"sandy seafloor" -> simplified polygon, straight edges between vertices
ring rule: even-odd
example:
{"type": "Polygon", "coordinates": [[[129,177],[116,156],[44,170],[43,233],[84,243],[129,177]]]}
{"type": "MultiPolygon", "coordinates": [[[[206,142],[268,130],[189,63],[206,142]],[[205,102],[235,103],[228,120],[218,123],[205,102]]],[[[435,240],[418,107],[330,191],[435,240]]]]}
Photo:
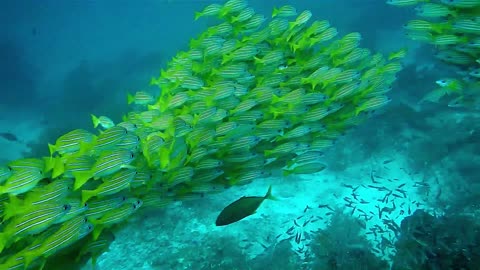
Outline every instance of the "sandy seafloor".
{"type": "MultiPolygon", "coordinates": [[[[351,197],[351,190],[343,184],[356,186],[358,197],[370,203],[358,205],[353,215],[359,215],[360,211],[379,213],[377,207],[393,207],[393,202],[379,202],[386,194],[368,187],[372,184],[371,173],[379,183],[373,185],[394,189],[403,184],[407,195],[403,198],[395,198],[396,209],[388,216],[398,224],[409,214],[420,208],[439,215],[438,204],[447,205],[467,188],[457,170],[458,154],[452,156],[449,149],[442,151],[441,145],[454,142],[469,132],[477,133],[479,126],[471,123],[472,113],[429,104],[418,106],[419,97],[433,87],[432,79],[438,77],[438,67],[427,57],[422,57],[427,51],[403,37],[400,25],[387,27],[374,24],[369,29],[366,21],[358,30],[371,29],[365,36],[365,41],[372,49],[387,51],[407,46],[410,54],[404,63],[408,72],[401,75],[391,94],[395,101],[382,114],[376,115],[359,128],[350,132],[325,153],[325,161],[329,166],[327,170],[311,176],[294,176],[263,179],[246,186],[231,188],[219,194],[212,194],[200,199],[176,203],[164,209],[134,218],[117,233],[109,251],[99,258],[97,269],[133,269],[194,269],[204,261],[204,255],[218,252],[219,242],[224,242],[224,248],[238,247],[249,260],[271,251],[276,244],[289,237],[285,232],[294,225],[295,233],[325,228],[328,223],[330,210],[318,207],[321,203],[351,214],[352,209],[345,206],[345,197],[351,197]],[[226,205],[242,196],[263,196],[269,185],[273,185],[273,193],[278,201],[265,201],[256,214],[229,226],[217,228],[214,224],[216,216],[226,205]],[[414,182],[428,183],[431,188],[420,188],[414,182]],[[294,222],[302,223],[313,218],[305,227],[296,227],[294,222]]],[[[83,36],[107,39],[96,51],[95,46],[69,58],[71,42],[60,41],[58,54],[51,55],[51,65],[41,74],[49,79],[38,80],[35,98],[15,110],[15,103],[0,107],[0,127],[18,137],[18,143],[0,139],[0,162],[20,158],[31,149],[28,144],[43,144],[46,150],[46,142],[38,142],[38,137],[51,141],[54,137],[45,137],[44,131],[58,125],[60,130],[90,125],[89,113],[106,114],[118,120],[127,107],[123,105],[111,116],[109,109],[123,102],[127,91],[138,90],[165,62],[152,60],[157,48],[164,45],[170,57],[188,42],[189,37],[203,29],[203,23],[177,37],[171,27],[163,33],[157,25],[150,33],[161,31],[161,42],[155,38],[130,41],[128,46],[109,51],[105,47],[112,42],[108,26],[93,33],[81,32],[83,36]],[[74,99],[58,99],[60,105],[55,107],[56,91],[81,91],[88,88],[68,88],[68,79],[54,79],[54,75],[71,77],[83,70],[81,61],[87,61],[86,73],[90,72],[94,91],[88,93],[96,105],[88,104],[88,109],[80,110],[85,104],[76,104],[74,99]],[[136,72],[128,73],[133,68],[126,58],[134,56],[142,64],[136,72]],[[139,53],[123,53],[139,43],[147,48],[139,53]],[[48,109],[38,112],[34,108],[41,105],[48,109]],[[120,71],[113,68],[123,65],[129,67],[120,71]],[[119,87],[119,83],[126,81],[128,86],[119,87]],[[120,82],[112,82],[111,78],[118,78],[120,82]],[[109,85],[116,89],[106,90],[109,85]],[[67,114],[63,118],[57,114],[67,114]]],[[[375,5],[361,6],[358,1],[341,1],[334,13],[326,12],[336,4],[327,0],[322,6],[316,7],[317,14],[324,15],[335,25],[339,25],[345,32],[357,30],[354,25],[363,20],[375,5]]],[[[186,9],[190,2],[173,0],[168,3],[183,12],[178,20],[187,18],[205,4],[196,2],[186,9]]],[[[304,239],[298,243],[290,238],[294,251],[307,247],[310,240],[304,239]]],[[[383,225],[382,220],[376,217],[366,222],[366,232],[376,225],[383,225]]],[[[134,33],[141,26],[152,22],[146,18],[125,31],[134,33]]],[[[47,48],[49,44],[45,43],[38,48],[26,50],[24,57],[28,59],[30,53],[47,48]]],[[[43,63],[49,58],[45,55],[38,55],[31,62],[43,63]]],[[[272,5],[253,3],[262,10],[270,10],[272,5]]],[[[478,165],[478,156],[472,155],[464,158],[478,165]]],[[[161,23],[168,23],[167,12],[162,11],[161,23]]],[[[298,1],[300,6],[306,8],[312,5],[307,1],[298,1]]],[[[391,250],[387,249],[386,254],[378,253],[379,257],[388,258],[391,250]]],[[[48,31],[37,25],[39,35],[48,31]]],[[[70,23],[77,26],[76,31],[81,31],[81,23],[70,23]]],[[[370,239],[375,246],[379,243],[370,235],[370,239]]],[[[89,263],[83,269],[92,269],[89,263]]],[[[30,29],[27,22],[22,27],[30,29]]],[[[181,28],[176,20],[174,26],[181,28]]],[[[407,16],[395,22],[406,20],[407,16]]]]}

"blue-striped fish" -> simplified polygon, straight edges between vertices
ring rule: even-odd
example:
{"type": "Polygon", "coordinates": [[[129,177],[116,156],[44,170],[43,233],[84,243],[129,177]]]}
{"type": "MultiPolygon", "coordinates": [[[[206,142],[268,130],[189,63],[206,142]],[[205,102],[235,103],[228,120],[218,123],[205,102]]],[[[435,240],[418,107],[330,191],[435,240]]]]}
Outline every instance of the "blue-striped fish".
{"type": "Polygon", "coordinates": [[[122,195],[113,195],[108,197],[95,199],[90,200],[88,204],[88,209],[85,213],[85,215],[89,218],[93,219],[97,219],[101,217],[107,213],[119,207],[124,204],[127,200],[127,197],[122,195]]]}
{"type": "Polygon", "coordinates": [[[125,220],[142,206],[142,200],[134,198],[132,198],[125,203],[121,206],[107,213],[100,218],[92,221],[95,227],[93,233],[93,239],[96,240],[101,233],[104,228],[116,224],[125,220]]]}
{"type": "Polygon", "coordinates": [[[55,145],[49,144],[50,155],[53,155],[53,153],[57,152],[62,155],[66,153],[71,153],[80,150],[82,144],[88,144],[94,141],[95,135],[85,130],[81,129],[76,129],[65,134],[59,137],[56,141],[55,145]]]}
{"type": "Polygon", "coordinates": [[[97,138],[93,146],[93,151],[98,152],[107,149],[111,149],[119,143],[127,136],[128,132],[126,129],[120,126],[115,126],[113,127],[108,129],[102,132],[97,138]]]}
{"type": "Polygon", "coordinates": [[[121,149],[111,150],[102,152],[95,163],[90,171],[84,171],[72,173],[75,177],[75,184],[74,189],[76,190],[84,184],[91,178],[97,179],[101,177],[107,176],[116,172],[123,168],[129,167],[128,165],[135,159],[135,155],[132,151],[121,149]]]}
{"type": "Polygon", "coordinates": [[[71,208],[71,206],[67,204],[45,204],[37,207],[33,207],[27,212],[14,218],[8,223],[5,226],[0,234],[0,252],[11,243],[25,235],[40,233],[46,229],[52,224],[68,212],[71,208]]]}
{"type": "Polygon", "coordinates": [[[88,222],[87,218],[83,216],[79,216],[64,223],[57,231],[45,238],[39,246],[34,249],[30,251],[25,253],[25,265],[28,266],[34,260],[39,257],[46,258],[56,253],[57,251],[69,246],[74,243],[81,239],[90,233],[93,229],[93,224],[88,222]]]}
{"type": "Polygon", "coordinates": [[[105,177],[102,184],[101,184],[94,190],[82,190],[82,202],[86,202],[92,197],[96,196],[97,197],[103,197],[117,193],[122,190],[128,188],[130,184],[136,176],[137,172],[136,170],[127,169],[123,169],[115,173],[108,177],[105,177]]]}
{"type": "Polygon", "coordinates": [[[21,169],[19,170],[15,170],[9,178],[5,180],[4,185],[0,186],[0,195],[6,193],[16,195],[24,193],[34,188],[44,177],[43,172],[37,169],[21,169]]]}

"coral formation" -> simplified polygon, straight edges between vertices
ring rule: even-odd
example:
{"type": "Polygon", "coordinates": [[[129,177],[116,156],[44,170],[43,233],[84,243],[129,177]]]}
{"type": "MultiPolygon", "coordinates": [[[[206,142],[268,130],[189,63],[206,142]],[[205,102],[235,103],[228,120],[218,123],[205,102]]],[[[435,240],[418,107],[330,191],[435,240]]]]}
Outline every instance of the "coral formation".
{"type": "Polygon", "coordinates": [[[392,269],[396,270],[409,269],[477,269],[480,264],[480,250],[477,243],[480,241],[479,226],[474,217],[463,214],[459,215],[454,213],[443,216],[435,217],[422,210],[416,210],[413,215],[408,217],[402,221],[401,228],[401,234],[395,245],[397,252],[393,260],[392,269]]]}

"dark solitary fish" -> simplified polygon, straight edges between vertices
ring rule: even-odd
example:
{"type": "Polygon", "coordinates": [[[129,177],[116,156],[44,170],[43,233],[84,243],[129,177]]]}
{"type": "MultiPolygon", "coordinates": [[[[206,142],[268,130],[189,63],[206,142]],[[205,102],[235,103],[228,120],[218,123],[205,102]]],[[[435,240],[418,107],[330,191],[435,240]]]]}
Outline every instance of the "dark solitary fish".
{"type": "Polygon", "coordinates": [[[216,220],[216,226],[222,226],[230,224],[238,221],[242,219],[255,213],[258,208],[262,203],[266,199],[270,199],[275,200],[271,193],[271,186],[270,186],[265,196],[261,197],[248,197],[244,196],[230,204],[223,209],[219,215],[216,220]]]}
{"type": "Polygon", "coordinates": [[[16,142],[20,141],[19,140],[17,136],[9,132],[0,132],[0,137],[1,137],[9,141],[16,142]]]}

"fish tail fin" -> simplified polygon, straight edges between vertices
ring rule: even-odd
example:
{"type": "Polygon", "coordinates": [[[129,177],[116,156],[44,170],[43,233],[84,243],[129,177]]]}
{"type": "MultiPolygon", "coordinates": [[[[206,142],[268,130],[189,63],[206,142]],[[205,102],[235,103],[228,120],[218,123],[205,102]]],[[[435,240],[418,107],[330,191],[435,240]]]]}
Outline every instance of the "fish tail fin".
{"type": "Polygon", "coordinates": [[[96,241],[100,235],[104,228],[105,227],[101,224],[99,224],[95,226],[93,232],[93,240],[96,241]]]}
{"type": "Polygon", "coordinates": [[[92,265],[92,269],[96,270],[94,269],[96,269],[96,265],[98,256],[94,255],[93,254],[91,259],[92,265]]]}
{"type": "Polygon", "coordinates": [[[283,173],[282,173],[284,177],[288,176],[292,174],[293,174],[293,170],[283,170],[283,173]]]}
{"type": "Polygon", "coordinates": [[[276,17],[278,15],[279,11],[279,9],[275,7],[274,6],[272,14],[272,18],[276,17]]]}
{"type": "Polygon", "coordinates": [[[127,96],[127,101],[128,105],[133,104],[131,103],[135,102],[135,98],[132,94],[128,93],[127,96]]]}
{"type": "Polygon", "coordinates": [[[89,152],[93,149],[94,144],[93,143],[81,142],[80,145],[80,149],[78,150],[78,154],[80,155],[85,154],[89,152]]]}
{"type": "Polygon", "coordinates": [[[96,115],[91,114],[92,121],[95,129],[96,127],[97,129],[97,125],[98,126],[100,122],[98,118],[99,117],[94,116],[96,115]]]}
{"type": "Polygon", "coordinates": [[[15,196],[11,195],[10,197],[9,195],[9,201],[8,203],[4,203],[4,210],[3,221],[5,221],[18,214],[21,214],[23,211],[23,205],[22,201],[15,196]]]}
{"type": "Polygon", "coordinates": [[[52,178],[56,178],[61,175],[65,172],[65,165],[63,161],[60,157],[59,157],[55,159],[53,166],[52,178]]]}
{"type": "Polygon", "coordinates": [[[268,190],[264,198],[266,199],[273,200],[278,200],[277,198],[272,195],[272,186],[270,185],[268,190]]]}
{"type": "Polygon", "coordinates": [[[44,172],[47,173],[52,170],[53,170],[55,163],[55,157],[54,159],[51,155],[50,157],[44,157],[43,159],[45,163],[44,172]]]}
{"type": "Polygon", "coordinates": [[[9,236],[4,233],[0,233],[0,254],[3,251],[7,244],[8,237],[9,236]]]}
{"type": "Polygon", "coordinates": [[[92,197],[96,196],[96,194],[95,190],[82,190],[82,204],[84,204],[86,202],[92,197]]]}
{"type": "MultiPolygon", "coordinates": [[[[37,259],[38,258],[39,258],[35,252],[33,251],[29,252],[27,252],[24,256],[24,263],[25,269],[28,269],[31,263],[37,259]]],[[[45,261],[46,260],[44,260],[41,265],[38,269],[42,269],[44,267],[45,261]]]]}
{"type": "Polygon", "coordinates": [[[160,108],[157,102],[156,104],[152,105],[147,105],[148,110],[157,110],[158,109],[159,111],[160,108]]]}
{"type": "Polygon", "coordinates": [[[50,155],[53,156],[53,155],[56,151],[56,149],[55,145],[49,144],[48,144],[50,155]]]}
{"type": "Polygon", "coordinates": [[[221,64],[222,64],[222,65],[230,61],[231,59],[232,58],[228,55],[226,54],[224,55],[223,56],[221,64]]]}
{"type": "Polygon", "coordinates": [[[194,20],[197,20],[204,15],[203,12],[195,12],[195,16],[194,20]]]}
{"type": "Polygon", "coordinates": [[[272,103],[278,103],[282,101],[282,98],[277,96],[278,95],[273,94],[272,97],[272,103]]]}
{"type": "Polygon", "coordinates": [[[77,172],[73,173],[74,177],[75,177],[74,190],[76,190],[78,189],[86,183],[89,179],[93,177],[93,173],[89,172],[91,171],[88,171],[84,172],[77,172]]]}
{"type": "Polygon", "coordinates": [[[364,110],[363,106],[362,106],[355,108],[355,116],[358,116],[363,110],[364,112],[364,110]]]}

